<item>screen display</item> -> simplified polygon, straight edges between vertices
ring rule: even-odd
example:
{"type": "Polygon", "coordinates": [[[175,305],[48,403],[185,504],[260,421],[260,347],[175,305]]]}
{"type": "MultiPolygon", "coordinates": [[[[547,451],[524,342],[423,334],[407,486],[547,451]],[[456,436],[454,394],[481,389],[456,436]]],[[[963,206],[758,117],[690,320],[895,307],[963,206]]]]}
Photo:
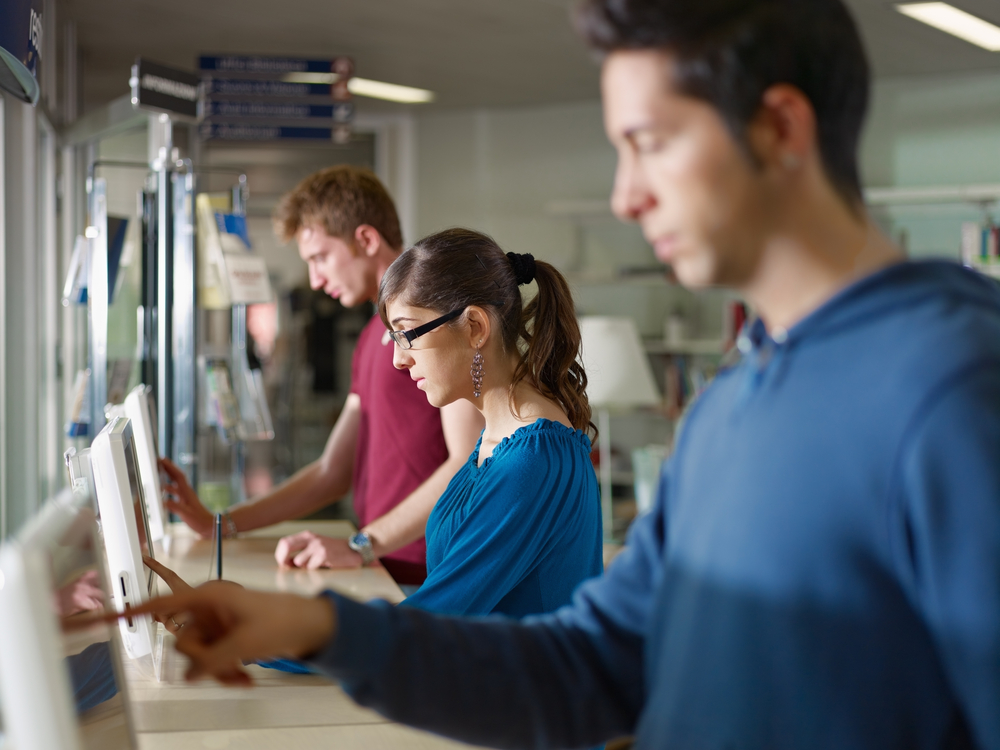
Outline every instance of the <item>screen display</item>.
{"type": "Polygon", "coordinates": [[[150,428],[152,436],[153,448],[154,454],[159,455],[158,440],[158,434],[157,411],[155,398],[152,392],[152,388],[146,387],[146,401],[150,428]]]}
{"type": "MultiPolygon", "coordinates": [[[[82,747],[86,750],[116,750],[133,748],[130,718],[122,687],[121,648],[117,627],[99,623],[86,629],[67,632],[65,628],[60,628],[62,659],[69,677],[74,707],[78,718],[82,747]]],[[[104,556],[94,532],[94,517],[91,511],[83,510],[69,531],[53,544],[50,551],[52,591],[50,598],[58,622],[63,625],[93,610],[103,609],[109,601],[106,572],[103,564],[104,556]]]]}
{"type": "MultiPolygon", "coordinates": [[[[149,528],[146,505],[137,467],[137,460],[131,431],[124,433],[125,440],[124,445],[125,459],[132,502],[134,509],[141,553],[150,557],[154,557],[153,549],[150,542],[151,536],[149,528]]],[[[154,596],[156,592],[155,574],[146,567],[146,582],[147,592],[150,596],[154,596]]]]}

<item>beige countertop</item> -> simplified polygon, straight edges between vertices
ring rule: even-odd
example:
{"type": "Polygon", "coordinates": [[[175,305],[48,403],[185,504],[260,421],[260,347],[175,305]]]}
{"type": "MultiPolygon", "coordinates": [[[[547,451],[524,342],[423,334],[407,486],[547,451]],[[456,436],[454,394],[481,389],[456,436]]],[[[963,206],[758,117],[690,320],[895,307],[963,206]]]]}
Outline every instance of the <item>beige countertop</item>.
{"type": "MultiPolygon", "coordinates": [[[[142,750],[181,750],[211,748],[294,748],[298,750],[329,748],[376,750],[402,747],[433,750],[468,746],[389,722],[374,712],[357,706],[339,687],[321,676],[288,674],[255,666],[249,668],[257,686],[249,689],[227,688],[211,682],[189,684],[183,681],[184,659],[169,647],[165,651],[162,681],[156,682],[131,664],[126,667],[134,720],[142,750]]],[[[223,577],[251,588],[313,595],[328,588],[360,600],[383,599],[396,603],[405,597],[383,567],[375,566],[362,569],[313,571],[280,569],[272,556],[278,538],[306,529],[328,536],[346,538],[355,528],[345,521],[316,521],[312,522],[286,522],[223,542],[223,577]]],[[[176,525],[156,551],[158,559],[194,586],[215,575],[211,540],[200,540],[183,525],[176,525]]]]}

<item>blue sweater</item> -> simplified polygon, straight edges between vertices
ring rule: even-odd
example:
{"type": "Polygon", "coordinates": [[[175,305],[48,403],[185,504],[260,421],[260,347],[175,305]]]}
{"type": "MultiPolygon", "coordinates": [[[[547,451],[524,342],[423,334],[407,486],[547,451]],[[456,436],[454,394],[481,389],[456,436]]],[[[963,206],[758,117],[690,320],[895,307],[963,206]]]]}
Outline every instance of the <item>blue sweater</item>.
{"type": "Polygon", "coordinates": [[[455,475],[429,517],[426,532],[428,577],[419,590],[402,604],[427,610],[452,614],[504,614],[516,617],[551,611],[569,602],[574,589],[584,580],[602,573],[602,542],[600,504],[595,475],[589,457],[591,442],[584,433],[543,418],[506,437],[479,467],[480,440],[466,464],[455,475]]]}
{"type": "Polygon", "coordinates": [[[842,292],[775,341],[756,325],[744,340],[744,361],[720,375],[694,407],[661,478],[656,508],[634,524],[628,546],[603,577],[583,584],[570,605],[553,614],[516,622],[443,618],[418,611],[360,604],[332,595],[340,632],[316,658],[321,668],[342,679],[355,698],[392,718],[465,740],[507,747],[579,747],[616,735],[637,733],[639,748],[682,750],[725,748],[874,750],[1000,748],[1000,294],[993,283],[949,263],[908,263],[882,270],[842,292]]]}

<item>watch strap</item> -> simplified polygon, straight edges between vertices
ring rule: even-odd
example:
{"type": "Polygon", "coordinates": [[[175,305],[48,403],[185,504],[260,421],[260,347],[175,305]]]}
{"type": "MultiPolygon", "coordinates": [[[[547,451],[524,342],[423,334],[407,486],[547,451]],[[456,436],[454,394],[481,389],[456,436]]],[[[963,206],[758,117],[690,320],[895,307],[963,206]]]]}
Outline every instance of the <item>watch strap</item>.
{"type": "Polygon", "coordinates": [[[370,535],[364,531],[360,531],[352,535],[348,540],[348,547],[359,554],[362,558],[363,565],[369,565],[375,562],[376,557],[372,545],[370,535]]]}
{"type": "Polygon", "coordinates": [[[238,531],[229,511],[227,510],[222,513],[223,531],[223,538],[234,538],[238,535],[238,531]]]}

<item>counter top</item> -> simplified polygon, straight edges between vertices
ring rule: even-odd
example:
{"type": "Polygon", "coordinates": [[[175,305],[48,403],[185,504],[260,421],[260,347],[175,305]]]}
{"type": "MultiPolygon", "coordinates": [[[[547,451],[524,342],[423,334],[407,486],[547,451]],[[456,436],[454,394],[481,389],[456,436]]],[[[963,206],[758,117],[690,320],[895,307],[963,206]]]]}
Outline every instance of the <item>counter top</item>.
{"type": "MultiPolygon", "coordinates": [[[[125,668],[141,750],[180,750],[212,748],[294,748],[298,750],[329,748],[375,750],[404,747],[431,750],[470,747],[393,723],[374,712],[356,705],[337,685],[320,676],[289,674],[256,666],[248,667],[257,684],[251,689],[227,688],[208,681],[190,684],[183,682],[184,658],[168,647],[165,651],[162,683],[145,676],[132,664],[125,668]]],[[[313,595],[328,588],[360,600],[381,598],[397,604],[405,596],[381,565],[351,570],[302,570],[278,568],[272,553],[279,538],[307,529],[326,536],[345,538],[355,531],[353,525],[344,521],[286,522],[223,541],[223,577],[251,588],[313,595]]],[[[184,525],[176,525],[156,551],[158,559],[194,586],[215,575],[211,540],[201,540],[184,525]]],[[[167,587],[159,581],[159,592],[166,593],[167,587]]]]}

